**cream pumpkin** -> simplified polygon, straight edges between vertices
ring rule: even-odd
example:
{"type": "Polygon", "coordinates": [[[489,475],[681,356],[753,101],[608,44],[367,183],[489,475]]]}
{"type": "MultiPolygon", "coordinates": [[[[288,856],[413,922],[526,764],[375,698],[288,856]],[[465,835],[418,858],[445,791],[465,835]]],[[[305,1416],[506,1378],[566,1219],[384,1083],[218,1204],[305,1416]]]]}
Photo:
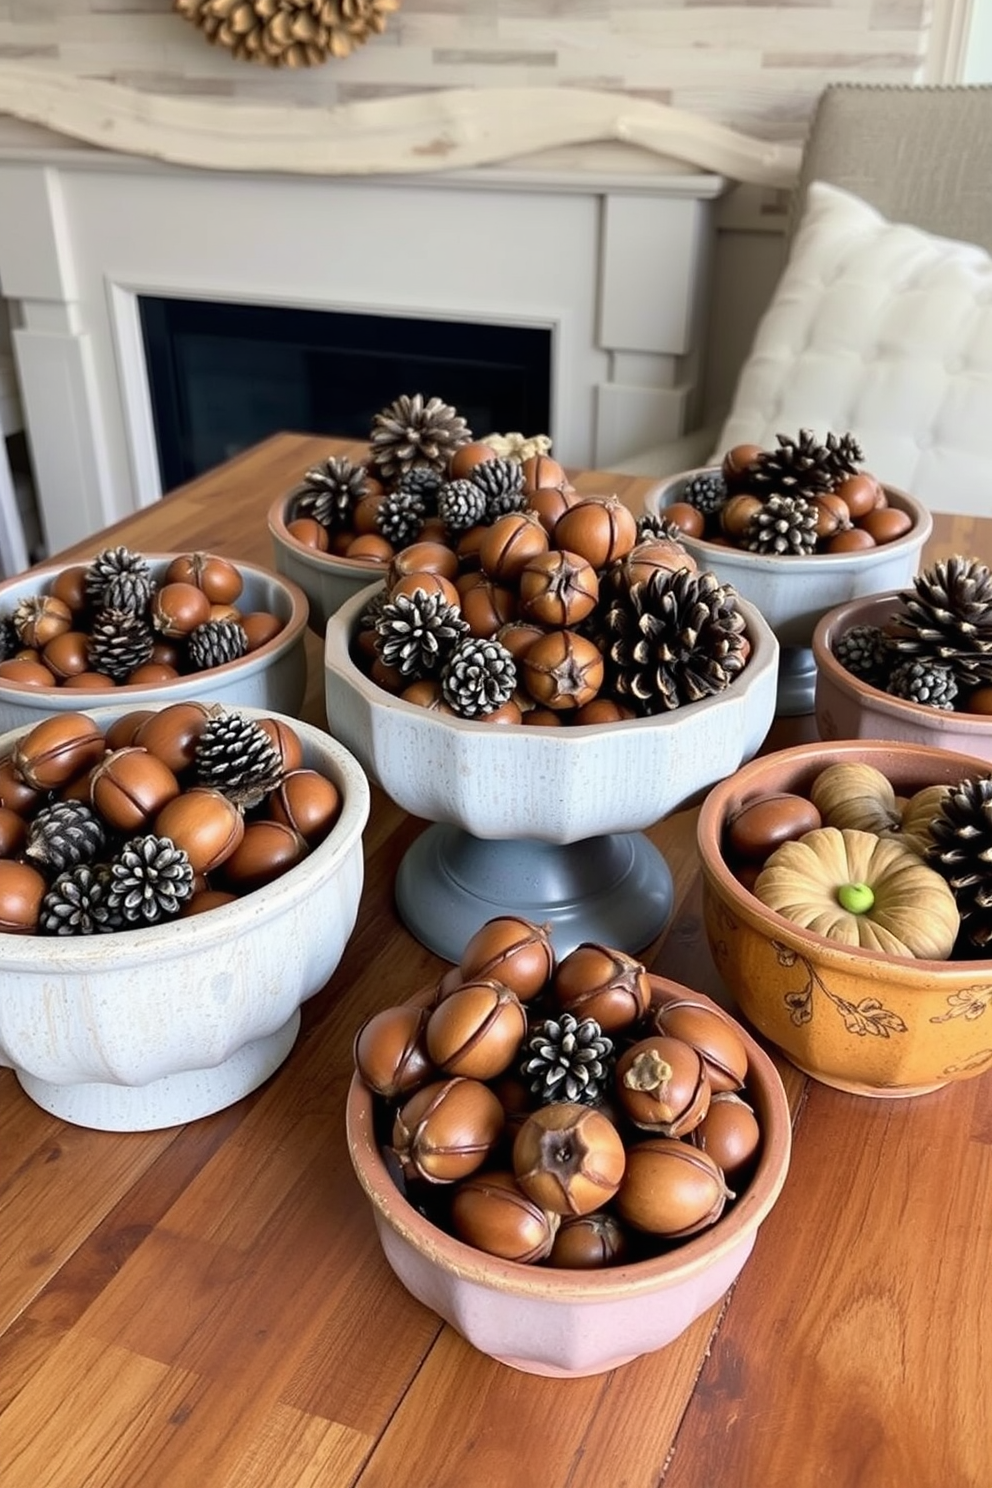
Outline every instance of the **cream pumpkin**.
{"type": "Polygon", "coordinates": [[[810,831],[803,838],[782,844],[769,858],[755,882],[753,893],[767,907],[815,933],[845,944],[892,956],[944,960],[950,956],[958,933],[959,915],[954,897],[945,880],[903,842],[860,830],[827,826],[810,831]]]}
{"type": "Polygon", "coordinates": [[[888,778],[874,766],[860,762],[840,762],[826,767],[815,779],[810,789],[810,798],[820,813],[824,825],[870,832],[880,837],[901,840],[923,857],[931,839],[930,825],[947,793],[947,787],[940,785],[926,786],[909,797],[897,796],[888,778]]]}

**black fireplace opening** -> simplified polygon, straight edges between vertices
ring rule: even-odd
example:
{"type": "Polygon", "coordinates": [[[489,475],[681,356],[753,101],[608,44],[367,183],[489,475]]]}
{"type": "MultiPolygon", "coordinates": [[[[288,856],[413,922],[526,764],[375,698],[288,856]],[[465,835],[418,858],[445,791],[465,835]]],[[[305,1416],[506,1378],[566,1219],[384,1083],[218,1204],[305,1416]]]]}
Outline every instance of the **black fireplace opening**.
{"type": "Polygon", "coordinates": [[[162,486],[167,490],[209,470],[270,434],[283,430],[367,440],[374,415],[404,393],[439,397],[456,408],[477,437],[492,432],[550,433],[551,329],[144,296],[138,297],[162,486]]]}

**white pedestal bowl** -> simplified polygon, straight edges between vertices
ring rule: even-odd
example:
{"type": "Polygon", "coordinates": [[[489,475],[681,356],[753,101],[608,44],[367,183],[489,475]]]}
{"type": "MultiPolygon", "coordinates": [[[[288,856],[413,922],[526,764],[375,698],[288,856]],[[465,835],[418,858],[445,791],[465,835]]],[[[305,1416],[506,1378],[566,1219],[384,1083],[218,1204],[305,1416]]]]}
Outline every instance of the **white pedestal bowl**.
{"type": "MultiPolygon", "coordinates": [[[[303,742],[305,765],[327,775],[342,793],[342,812],[330,834],[306,858],[275,881],[224,906],[148,928],[77,937],[0,934],[4,989],[0,1001],[0,1063],[12,1067],[22,1088],[38,1105],[69,1122],[105,1130],[151,1130],[195,1119],[225,1107],[258,1086],[287,1056],[298,1032],[301,1003],[321,989],[335,969],[355,923],[363,881],[362,835],[370,807],[369,785],[358,763],[342,745],[311,725],[285,718],[303,742]]],[[[102,728],[131,708],[93,710],[102,728]]],[[[0,737],[0,758],[10,751],[14,733],[0,737]]],[[[268,709],[238,708],[249,716],[278,716],[268,709]]]]}
{"type": "Polygon", "coordinates": [[[548,728],[492,724],[449,717],[400,700],[371,681],[351,658],[350,645],[360,614],[377,587],[372,586],[345,604],[328,622],[325,649],[325,700],[330,729],[355,753],[373,780],[403,809],[434,824],[415,841],[400,865],[395,890],[400,914],[415,936],[437,953],[456,963],[471,934],[495,914],[518,913],[549,924],[559,955],[586,939],[632,951],[645,948],[664,927],[672,908],[671,876],[663,858],[643,830],[700,795],[758,751],[774,715],[778,651],[775,635],[751,604],[742,603],[752,650],[747,667],[723,693],[667,714],[614,724],[548,728]]]}

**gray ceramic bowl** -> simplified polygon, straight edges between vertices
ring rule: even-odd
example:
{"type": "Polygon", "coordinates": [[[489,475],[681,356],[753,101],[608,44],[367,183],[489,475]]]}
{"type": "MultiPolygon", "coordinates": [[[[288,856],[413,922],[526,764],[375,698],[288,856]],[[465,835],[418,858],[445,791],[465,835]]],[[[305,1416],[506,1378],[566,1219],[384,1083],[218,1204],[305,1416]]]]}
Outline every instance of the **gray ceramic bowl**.
{"type": "Polygon", "coordinates": [[[323,638],[328,619],[344,603],[383,574],[383,565],[368,560],[348,559],[316,551],[299,541],[287,529],[296,493],[292,492],[278,498],[269,509],[267,521],[272,541],[276,569],[300,587],[306,595],[310,605],[310,627],[323,638]]]}

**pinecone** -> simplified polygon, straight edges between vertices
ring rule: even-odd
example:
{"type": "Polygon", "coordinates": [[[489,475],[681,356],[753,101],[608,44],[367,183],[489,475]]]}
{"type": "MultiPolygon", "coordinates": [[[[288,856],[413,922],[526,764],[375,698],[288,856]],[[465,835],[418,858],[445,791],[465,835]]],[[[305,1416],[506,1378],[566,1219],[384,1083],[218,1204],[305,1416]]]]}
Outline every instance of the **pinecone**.
{"type": "Polygon", "coordinates": [[[848,433],[838,436],[828,431],[825,444],[829,458],[828,462],[834,489],[851,475],[857,474],[864,461],[863,451],[859,443],[853,435],[848,433]]]}
{"type": "Polygon", "coordinates": [[[102,604],[104,608],[144,615],[157,586],[149,574],[135,571],[120,573],[108,581],[102,592],[102,604]]]}
{"type": "Polygon", "coordinates": [[[242,809],[252,809],[279,785],[284,773],[282,756],[259,723],[238,712],[218,709],[208,720],[198,739],[193,762],[195,774],[199,782],[219,790],[242,809]]]}
{"type": "Polygon", "coordinates": [[[858,625],[852,627],[837,639],[833,647],[834,656],[849,673],[868,681],[881,679],[890,657],[890,640],[880,627],[872,625],[858,625]]]}
{"type": "Polygon", "coordinates": [[[93,863],[106,844],[106,831],[100,817],[85,803],[73,801],[57,801],[40,809],[29,824],[25,855],[48,872],[63,873],[81,863],[93,863]]]}
{"type": "Polygon", "coordinates": [[[105,902],[111,913],[117,912],[130,925],[153,924],[176,914],[193,892],[193,871],[188,855],[169,838],[149,834],[135,837],[126,842],[110,865],[110,879],[105,902]]]}
{"type": "Polygon", "coordinates": [[[438,672],[468,628],[459,608],[446,600],[442,594],[415,589],[412,595],[400,594],[384,604],[376,623],[376,647],[384,663],[399,670],[403,676],[418,679],[438,672]]]}
{"type": "Polygon", "coordinates": [[[466,478],[444,483],[438,495],[438,513],[449,533],[458,534],[486,520],[487,500],[485,492],[473,480],[466,478]]]}
{"type": "Polygon", "coordinates": [[[945,877],[955,896],[962,923],[961,940],[978,955],[986,955],[992,938],[992,777],[985,776],[972,780],[966,780],[948,791],[930,827],[932,842],[926,859],[945,877]]]}
{"type": "Polygon", "coordinates": [[[637,518],[636,524],[637,536],[636,543],[664,540],[681,542],[685,535],[677,526],[665,517],[662,511],[658,513],[644,513],[637,518]]]}
{"type": "Polygon", "coordinates": [[[150,659],[154,646],[154,636],[151,628],[144,618],[129,611],[117,610],[102,610],[93,618],[88,645],[89,669],[108,675],[115,683],[124,683],[132,672],[150,659]]]}
{"type": "Polygon", "coordinates": [[[395,490],[384,495],[376,513],[375,523],[379,533],[397,549],[416,541],[422,530],[426,514],[425,504],[416,492],[403,489],[401,484],[395,490]]]}
{"type": "Polygon", "coordinates": [[[790,495],[774,494],[767,498],[751,518],[745,531],[743,547],[753,552],[772,555],[797,555],[812,553],[817,541],[817,512],[812,503],[799,494],[790,495]]]}
{"type": "Polygon", "coordinates": [[[384,585],[378,588],[362,609],[358,621],[358,629],[363,630],[375,630],[382,612],[389,599],[388,588],[384,585]]]}
{"type": "Polygon", "coordinates": [[[0,661],[6,660],[13,655],[20,649],[21,644],[10,615],[5,615],[0,618],[0,661]]]}
{"type": "Polygon", "coordinates": [[[485,514],[483,520],[492,524],[499,516],[512,512],[522,510],[526,502],[522,466],[517,462],[509,459],[497,458],[483,461],[474,467],[469,478],[485,495],[485,514]]]}
{"type": "Polygon", "coordinates": [[[373,418],[370,440],[372,459],[385,485],[390,486],[415,465],[427,465],[443,475],[452,453],[473,438],[465,420],[451,407],[435,396],[426,401],[421,393],[411,396],[403,395],[373,418]]]}
{"type": "Polygon", "coordinates": [[[833,489],[835,482],[833,453],[824,445],[819,443],[809,429],[801,429],[796,440],[784,434],[777,434],[778,447],[773,451],[761,451],[748,471],[748,488],[758,495],[769,496],[775,494],[808,498],[833,489]]]}
{"type": "Polygon", "coordinates": [[[294,517],[312,517],[329,531],[347,528],[351,525],[352,513],[366,486],[367,472],[364,466],[356,464],[345,457],[330,457],[305,472],[302,483],[296,490],[292,509],[294,517]]]}
{"type": "Polygon", "coordinates": [[[396,10],[401,0],[279,0],[173,0],[175,10],[202,30],[209,41],[228,48],[236,58],[273,66],[294,68],[320,65],[330,57],[343,58],[372,37],[385,31],[387,14],[396,10]]]}
{"type": "Polygon", "coordinates": [[[909,658],[894,668],[889,678],[885,691],[895,697],[946,711],[954,711],[955,701],[958,694],[958,685],[952,668],[944,664],[909,658]]]}
{"type": "Polygon", "coordinates": [[[125,574],[153,583],[151,567],[142,555],[131,553],[124,545],[113,549],[105,549],[94,558],[87,568],[84,584],[87,601],[95,609],[114,608],[104,600],[104,592],[108,584],[125,574]]]}
{"type": "Polygon", "coordinates": [[[443,481],[442,475],[429,465],[414,465],[401,476],[396,486],[396,490],[415,495],[420,499],[428,516],[437,512],[437,500],[443,481]]]}
{"type": "Polygon", "coordinates": [[[452,650],[441,671],[440,680],[444,700],[461,716],[467,718],[481,718],[500,707],[512,697],[517,683],[516,667],[512,654],[498,641],[466,635],[452,650]]]}
{"type": "Polygon", "coordinates": [[[108,902],[111,871],[107,864],[80,864],[58,875],[43,898],[40,909],[39,926],[43,932],[60,936],[83,935],[112,931],[121,928],[123,922],[119,912],[111,908],[108,902]]]}
{"type": "Polygon", "coordinates": [[[580,1021],[566,1011],[557,1018],[549,1018],[535,1025],[526,1042],[520,1072],[531,1092],[544,1104],[562,1101],[596,1105],[608,1091],[613,1067],[613,1041],[603,1033],[599,1023],[590,1018],[580,1021]]]}
{"type": "Polygon", "coordinates": [[[690,504],[705,516],[709,517],[719,511],[728,499],[728,490],[725,478],[720,469],[701,471],[689,479],[682,488],[680,499],[690,504]]]}
{"type": "Polygon", "coordinates": [[[192,668],[197,671],[203,671],[239,659],[248,653],[248,636],[239,622],[230,619],[206,620],[191,631],[187,639],[187,655],[192,668]]]}
{"type": "Polygon", "coordinates": [[[953,668],[960,681],[970,686],[992,680],[992,576],[988,567],[977,560],[956,555],[936,563],[914,578],[914,590],[899,594],[906,610],[897,617],[901,628],[911,630],[911,635],[899,635],[894,644],[899,652],[946,663],[953,668]]]}
{"type": "Polygon", "coordinates": [[[747,645],[744,618],[737,606],[737,592],[708,571],[694,572],[684,569],[675,572],[657,571],[646,581],[630,585],[614,580],[612,594],[604,614],[601,641],[608,682],[620,700],[629,703],[639,715],[656,715],[722,691],[745,666],[747,645]]]}

